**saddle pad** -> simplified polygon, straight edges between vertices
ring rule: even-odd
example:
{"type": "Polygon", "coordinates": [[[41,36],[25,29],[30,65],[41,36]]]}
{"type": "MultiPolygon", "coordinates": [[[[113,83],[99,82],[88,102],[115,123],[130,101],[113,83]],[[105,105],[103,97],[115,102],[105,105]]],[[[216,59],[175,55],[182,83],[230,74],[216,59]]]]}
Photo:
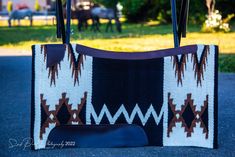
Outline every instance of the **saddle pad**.
{"type": "Polygon", "coordinates": [[[31,120],[31,136],[34,142],[33,149],[41,149],[46,148],[48,142],[48,138],[50,134],[54,128],[67,125],[104,125],[106,126],[122,124],[137,125],[143,129],[147,138],[147,145],[152,146],[194,146],[210,148],[215,148],[217,144],[217,73],[218,47],[213,45],[193,45],[170,49],[138,53],[112,52],[95,49],[80,45],[68,45],[57,44],[53,45],[35,45],[32,47],[33,53],[32,103],[31,120]]]}

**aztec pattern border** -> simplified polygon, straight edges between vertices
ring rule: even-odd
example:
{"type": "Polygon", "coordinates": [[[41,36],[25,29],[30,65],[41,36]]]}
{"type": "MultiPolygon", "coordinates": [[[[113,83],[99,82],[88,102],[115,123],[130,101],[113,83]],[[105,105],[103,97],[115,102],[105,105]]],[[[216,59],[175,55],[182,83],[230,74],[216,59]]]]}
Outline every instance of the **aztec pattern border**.
{"type": "Polygon", "coordinates": [[[99,113],[97,112],[92,104],[92,79],[93,73],[92,71],[93,57],[82,53],[73,53],[76,49],[76,45],[68,46],[64,45],[65,52],[64,59],[60,62],[48,68],[46,64],[47,56],[47,49],[45,45],[33,45],[32,73],[33,75],[32,82],[31,133],[34,143],[33,149],[42,149],[46,147],[47,138],[54,127],[65,124],[78,125],[85,125],[101,124],[102,119],[106,117],[109,124],[116,124],[118,118],[123,114],[127,124],[132,124],[136,116],[139,117],[141,126],[145,126],[151,116],[155,123],[151,124],[158,126],[161,120],[163,120],[163,140],[162,146],[196,146],[210,148],[217,148],[217,89],[218,79],[217,68],[218,50],[217,46],[197,45],[197,52],[173,56],[164,57],[163,96],[163,103],[159,113],[157,113],[154,106],[150,104],[145,114],[137,103],[131,111],[126,108],[125,104],[121,104],[114,115],[111,113],[107,104],[103,104],[99,113]],[[85,112],[85,116],[81,117],[81,112],[85,112]],[[66,117],[61,119],[60,117],[66,117]]]}

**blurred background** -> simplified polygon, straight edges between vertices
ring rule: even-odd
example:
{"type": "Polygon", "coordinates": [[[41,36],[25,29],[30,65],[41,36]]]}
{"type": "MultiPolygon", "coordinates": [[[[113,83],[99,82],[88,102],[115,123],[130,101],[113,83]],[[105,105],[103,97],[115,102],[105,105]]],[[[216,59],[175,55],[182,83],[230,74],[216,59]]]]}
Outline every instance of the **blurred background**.
{"type": "MultiPolygon", "coordinates": [[[[22,149],[22,143],[18,143],[19,147],[9,149],[9,139],[13,138],[22,141],[30,135],[30,113],[32,66],[31,45],[38,44],[62,43],[61,40],[56,38],[56,31],[55,0],[0,0],[0,106],[0,157],[17,156],[74,156],[79,154],[80,157],[87,156],[99,157],[141,156],[145,157],[160,156],[181,156],[185,157],[192,156],[200,157],[209,156],[207,157],[235,156],[235,116],[234,112],[235,108],[235,41],[235,0],[191,0],[190,3],[187,30],[187,38],[182,38],[181,45],[198,44],[214,44],[219,46],[219,91],[218,95],[219,107],[218,135],[219,149],[216,150],[199,148],[159,147],[100,149],[67,149],[51,151],[32,151],[28,148],[22,149]]],[[[71,43],[77,43],[101,49],[118,51],[135,52],[164,49],[174,47],[172,29],[170,0],[72,0],[72,22],[71,43]]],[[[178,15],[179,13],[181,0],[177,0],[178,15]]]]}
{"type": "MultiPolygon", "coordinates": [[[[171,22],[171,12],[170,1],[162,0],[76,0],[72,0],[72,28],[71,43],[78,43],[93,47],[107,50],[124,51],[132,52],[135,51],[144,51],[167,48],[173,48],[173,38],[171,22]],[[101,15],[98,20],[94,22],[91,15],[95,7],[100,7],[101,15]],[[112,10],[114,15],[109,20],[108,15],[112,14],[112,10]],[[121,26],[121,31],[117,26],[118,22],[121,26]],[[108,17],[104,17],[106,14],[108,17]]],[[[0,0],[0,56],[31,56],[31,45],[39,43],[61,43],[61,40],[56,38],[56,19],[55,14],[56,4],[56,0],[0,0]]],[[[190,1],[189,15],[188,22],[187,38],[182,39],[181,45],[196,44],[214,44],[219,45],[220,51],[219,70],[223,72],[235,72],[235,17],[235,1],[227,0],[198,0],[196,1],[190,1]]],[[[177,0],[178,14],[180,9],[180,0],[177,0]]]]}

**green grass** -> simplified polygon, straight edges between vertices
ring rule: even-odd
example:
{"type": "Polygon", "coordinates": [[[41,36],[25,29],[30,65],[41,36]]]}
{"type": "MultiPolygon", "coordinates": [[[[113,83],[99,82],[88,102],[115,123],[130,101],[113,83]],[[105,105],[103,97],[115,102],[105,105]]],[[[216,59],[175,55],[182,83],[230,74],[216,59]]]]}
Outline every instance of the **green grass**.
{"type": "MultiPolygon", "coordinates": [[[[74,35],[70,36],[72,41],[84,40],[105,39],[113,39],[134,38],[141,38],[147,35],[166,35],[170,34],[171,30],[171,26],[169,25],[160,25],[155,27],[151,26],[148,26],[140,24],[123,24],[123,33],[111,32],[107,33],[104,31],[104,27],[106,26],[102,25],[101,30],[103,30],[102,32],[96,33],[93,32],[89,30],[87,30],[81,33],[78,32],[75,25],[72,25],[72,29],[74,30],[74,35]]],[[[0,40],[0,46],[4,46],[13,44],[14,45],[21,45],[21,43],[33,41],[38,42],[56,42],[60,41],[56,39],[55,34],[56,31],[55,26],[38,26],[30,27],[25,26],[21,27],[14,27],[10,29],[7,27],[0,27],[0,35],[1,33],[0,40]]],[[[194,27],[190,27],[190,31],[194,32],[198,31],[198,29],[194,27]]]]}
{"type": "MultiPolygon", "coordinates": [[[[71,41],[75,43],[80,43],[98,48],[119,51],[141,51],[166,48],[171,48],[173,44],[172,30],[171,25],[164,25],[150,26],[142,24],[123,24],[123,33],[107,33],[103,31],[100,33],[95,33],[89,30],[78,34],[75,24],[71,26],[74,31],[74,35],[71,36],[71,41]]],[[[38,43],[53,43],[60,42],[60,40],[56,39],[55,33],[56,31],[55,26],[37,26],[33,27],[14,27],[10,29],[6,27],[0,27],[0,46],[11,48],[24,49],[30,49],[30,45],[38,43]]],[[[198,33],[200,30],[200,26],[196,25],[190,25],[188,30],[187,39],[182,39],[182,45],[195,44],[214,44],[219,45],[221,52],[226,53],[235,53],[235,44],[235,32],[229,33],[216,33],[212,34],[208,33],[198,33]]],[[[100,30],[104,30],[104,24],[100,30]]]]}
{"type": "MultiPolygon", "coordinates": [[[[131,24],[123,23],[123,33],[112,32],[106,33],[104,24],[101,28],[102,32],[100,33],[95,33],[89,30],[87,30],[81,33],[78,33],[76,26],[72,24],[72,28],[74,31],[74,35],[71,36],[72,43],[78,43],[89,46],[106,50],[125,51],[131,52],[136,51],[145,51],[157,49],[172,48],[173,46],[173,42],[172,29],[171,25],[159,25],[137,24],[131,24]]],[[[6,27],[0,27],[0,47],[20,50],[18,49],[30,50],[31,45],[39,43],[60,43],[60,40],[56,39],[56,31],[55,26],[38,26],[30,27],[25,26],[21,27],[14,27],[10,28],[6,27]]],[[[189,25],[188,30],[187,38],[182,40],[182,45],[197,44],[214,44],[219,45],[220,51],[219,67],[220,71],[227,72],[235,72],[235,24],[232,25],[232,32],[228,33],[200,33],[200,25],[189,25]]]]}
{"type": "Polygon", "coordinates": [[[224,55],[226,54],[221,54],[219,58],[219,71],[224,72],[235,72],[235,55],[233,54],[228,54],[224,55]]]}

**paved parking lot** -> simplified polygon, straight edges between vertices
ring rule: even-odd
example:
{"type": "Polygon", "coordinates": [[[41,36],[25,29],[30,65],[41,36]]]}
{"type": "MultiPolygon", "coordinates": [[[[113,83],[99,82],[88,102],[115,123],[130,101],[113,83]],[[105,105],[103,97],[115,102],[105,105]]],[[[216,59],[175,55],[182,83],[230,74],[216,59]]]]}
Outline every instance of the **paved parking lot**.
{"type": "Polygon", "coordinates": [[[189,157],[196,157],[200,156],[205,157],[211,157],[220,156],[228,157],[235,156],[235,102],[235,74],[229,74],[219,73],[219,140],[219,149],[215,150],[210,149],[198,148],[170,147],[163,147],[165,148],[157,147],[134,148],[96,149],[74,149],[52,150],[32,151],[28,148],[24,148],[21,146],[13,148],[9,148],[9,139],[15,139],[19,142],[26,138],[29,138],[30,132],[30,112],[31,68],[31,56],[26,57],[0,57],[0,131],[0,157],[17,156],[51,156],[58,156],[101,157],[151,157],[158,156],[171,157],[176,156],[189,157]]]}

